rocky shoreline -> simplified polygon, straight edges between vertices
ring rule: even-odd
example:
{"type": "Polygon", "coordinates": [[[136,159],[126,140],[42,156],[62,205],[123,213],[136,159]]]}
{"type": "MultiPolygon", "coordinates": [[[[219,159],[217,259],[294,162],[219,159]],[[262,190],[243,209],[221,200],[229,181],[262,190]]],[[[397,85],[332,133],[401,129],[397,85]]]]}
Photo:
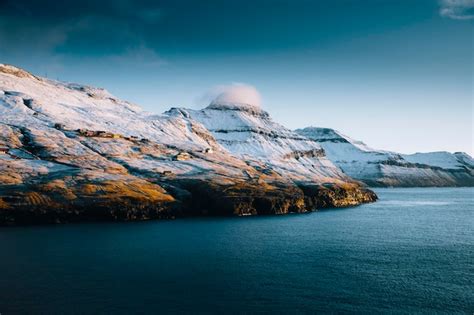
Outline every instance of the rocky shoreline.
{"type": "Polygon", "coordinates": [[[226,185],[207,180],[194,180],[186,179],[163,183],[164,190],[160,185],[138,179],[118,178],[114,180],[98,181],[91,179],[87,181],[82,180],[70,181],[71,187],[60,178],[42,183],[4,187],[0,187],[0,225],[21,225],[100,221],[137,221],[202,216],[236,216],[302,213],[325,208],[354,206],[363,203],[376,201],[378,196],[370,190],[354,184],[341,186],[336,184],[320,185],[299,184],[298,186],[278,183],[253,184],[246,182],[238,182],[226,185]]]}

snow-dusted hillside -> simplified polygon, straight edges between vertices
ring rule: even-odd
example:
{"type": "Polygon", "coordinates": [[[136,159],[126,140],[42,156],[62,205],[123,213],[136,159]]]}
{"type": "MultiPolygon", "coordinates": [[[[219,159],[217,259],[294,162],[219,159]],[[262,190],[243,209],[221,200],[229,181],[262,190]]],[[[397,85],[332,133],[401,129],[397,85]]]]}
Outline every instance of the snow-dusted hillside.
{"type": "Polygon", "coordinates": [[[405,155],[391,152],[372,149],[361,142],[350,138],[333,129],[309,127],[295,131],[299,134],[317,141],[324,149],[328,158],[341,168],[347,175],[371,185],[380,186],[474,186],[474,160],[465,153],[456,153],[452,154],[447,152],[418,153],[410,155],[405,155]]]}
{"type": "Polygon", "coordinates": [[[271,121],[267,113],[250,107],[226,108],[214,104],[202,111],[171,110],[161,115],[151,114],[128,102],[117,99],[105,90],[88,86],[54,81],[38,77],[18,68],[0,64],[0,223],[105,219],[122,219],[126,220],[171,217],[178,215],[233,215],[302,212],[328,206],[347,206],[375,200],[376,195],[354,183],[322,155],[322,151],[316,143],[298,135],[271,121]]]}
{"type": "Polygon", "coordinates": [[[168,115],[189,118],[200,122],[208,129],[217,141],[221,145],[234,155],[244,160],[251,165],[255,165],[268,172],[273,172],[296,181],[331,182],[340,180],[345,181],[351,181],[342,171],[327,159],[320,145],[314,141],[298,134],[273,121],[268,113],[255,105],[234,103],[219,103],[219,98],[203,110],[180,109],[174,108],[167,112],[168,115]]]}
{"type": "Polygon", "coordinates": [[[140,107],[125,101],[119,100],[103,89],[82,85],[59,82],[41,78],[10,75],[0,72],[0,100],[2,107],[0,105],[1,123],[42,129],[54,127],[54,124],[60,124],[67,130],[83,129],[108,131],[126,136],[134,136],[151,140],[157,140],[164,144],[188,146],[191,150],[210,146],[207,140],[191,130],[195,127],[205,133],[205,129],[197,125],[193,127],[191,122],[180,118],[163,115],[156,115],[143,111],[140,107]]]}

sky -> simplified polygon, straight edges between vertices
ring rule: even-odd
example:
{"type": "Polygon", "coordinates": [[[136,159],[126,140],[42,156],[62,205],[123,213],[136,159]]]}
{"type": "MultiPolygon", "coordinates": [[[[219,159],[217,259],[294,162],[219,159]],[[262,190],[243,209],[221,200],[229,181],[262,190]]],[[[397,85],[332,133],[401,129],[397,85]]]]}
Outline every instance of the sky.
{"type": "Polygon", "coordinates": [[[209,1],[199,0],[144,1],[114,0],[94,1],[0,0],[0,63],[12,64],[49,78],[103,87],[118,97],[131,101],[152,112],[160,113],[174,106],[201,108],[207,106],[209,92],[220,86],[242,84],[253,86],[260,93],[262,106],[278,122],[291,129],[315,126],[334,128],[375,148],[406,153],[437,151],[462,151],[474,154],[473,72],[474,0],[247,0],[209,1]]]}

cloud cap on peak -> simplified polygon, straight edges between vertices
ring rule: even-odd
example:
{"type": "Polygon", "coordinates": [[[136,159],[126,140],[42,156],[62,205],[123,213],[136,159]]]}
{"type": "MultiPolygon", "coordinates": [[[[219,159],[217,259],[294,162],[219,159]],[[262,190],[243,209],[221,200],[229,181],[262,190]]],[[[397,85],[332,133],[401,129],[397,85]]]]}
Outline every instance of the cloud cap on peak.
{"type": "Polygon", "coordinates": [[[211,97],[212,95],[211,101],[209,106],[215,107],[218,106],[228,106],[247,107],[251,107],[259,109],[261,105],[261,98],[260,94],[256,88],[250,85],[241,83],[234,83],[230,85],[224,85],[215,87],[210,93],[211,97]]]}

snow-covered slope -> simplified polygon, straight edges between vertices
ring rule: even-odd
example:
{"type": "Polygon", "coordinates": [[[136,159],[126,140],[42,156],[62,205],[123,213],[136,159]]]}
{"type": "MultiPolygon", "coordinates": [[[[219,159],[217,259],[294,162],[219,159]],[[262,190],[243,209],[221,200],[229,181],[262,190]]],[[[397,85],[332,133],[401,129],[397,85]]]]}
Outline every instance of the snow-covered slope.
{"type": "Polygon", "coordinates": [[[474,160],[465,153],[456,153],[452,154],[447,152],[418,153],[410,155],[405,155],[391,152],[372,149],[361,142],[350,138],[333,129],[309,127],[296,130],[297,133],[317,141],[324,149],[329,159],[341,168],[347,175],[371,185],[380,186],[474,186],[474,160]]]}
{"type": "Polygon", "coordinates": [[[188,146],[195,149],[209,146],[206,140],[193,132],[192,127],[206,131],[199,126],[192,126],[192,122],[175,117],[163,115],[155,115],[144,111],[139,107],[128,102],[119,100],[103,89],[80,85],[60,82],[39,78],[10,75],[3,73],[0,77],[0,113],[2,123],[42,129],[52,127],[56,124],[61,124],[65,129],[72,130],[78,129],[101,130],[128,136],[134,136],[151,140],[158,140],[162,143],[172,145],[176,144],[188,146]]]}
{"type": "Polygon", "coordinates": [[[180,215],[238,215],[297,212],[310,211],[320,207],[353,205],[376,200],[375,194],[355,183],[322,155],[322,151],[317,144],[272,122],[266,113],[242,106],[237,110],[210,107],[202,112],[173,109],[162,115],[151,114],[130,103],[116,98],[105,90],[88,86],[54,81],[35,76],[19,68],[0,64],[0,223],[104,219],[143,219],[169,217],[180,215]],[[230,127],[237,138],[227,137],[224,129],[230,127]],[[215,115],[214,119],[206,119],[207,115],[215,115]],[[214,128],[211,133],[206,127],[214,128]]]}
{"type": "Polygon", "coordinates": [[[188,118],[200,122],[208,129],[217,141],[221,145],[234,155],[244,160],[250,165],[255,165],[268,172],[273,172],[296,181],[323,182],[351,181],[340,169],[327,159],[320,145],[314,141],[298,134],[273,121],[267,112],[255,105],[234,103],[219,103],[215,101],[203,110],[194,110],[179,108],[174,108],[167,112],[167,115],[188,118]]]}
{"type": "Polygon", "coordinates": [[[428,165],[445,169],[463,169],[466,167],[474,167],[474,160],[467,154],[463,152],[450,153],[445,151],[441,151],[439,152],[418,153],[407,155],[402,155],[404,159],[411,163],[415,163],[428,165]]]}

